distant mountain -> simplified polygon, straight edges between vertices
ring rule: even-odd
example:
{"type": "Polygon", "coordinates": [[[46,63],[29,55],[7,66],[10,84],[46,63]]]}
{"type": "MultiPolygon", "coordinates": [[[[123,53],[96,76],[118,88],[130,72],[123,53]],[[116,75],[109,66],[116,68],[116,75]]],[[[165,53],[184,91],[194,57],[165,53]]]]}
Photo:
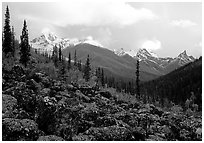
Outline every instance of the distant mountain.
{"type": "Polygon", "coordinates": [[[149,69],[149,72],[160,75],[164,75],[186,64],[194,61],[195,60],[192,56],[188,56],[186,53],[186,51],[183,52],[176,57],[174,58],[168,57],[164,58],[158,57],[155,53],[151,52],[146,49],[139,49],[136,56],[133,58],[138,59],[139,59],[141,67],[142,68],[145,70],[145,69],[149,69]]]}
{"type": "Polygon", "coordinates": [[[60,38],[54,34],[54,33],[50,31],[46,31],[41,34],[42,35],[38,37],[33,39],[30,43],[32,47],[32,48],[37,49],[41,52],[45,52],[45,51],[49,53],[53,50],[53,46],[61,47],[62,49],[66,49],[64,48],[75,46],[82,43],[85,43],[96,46],[103,47],[98,41],[94,40],[90,37],[88,37],[83,39],[71,38],[73,39],[67,38],[60,38]]]}
{"type": "Polygon", "coordinates": [[[104,67],[110,74],[127,79],[134,79],[135,77],[136,59],[139,59],[140,63],[140,70],[141,74],[140,79],[143,81],[147,81],[168,73],[194,60],[193,56],[188,56],[185,51],[175,58],[169,58],[171,57],[163,58],[159,57],[154,53],[145,49],[141,49],[136,53],[133,51],[126,51],[122,48],[118,50],[114,50],[112,51],[106,48],[97,41],[92,38],[93,37],[88,37],[84,39],[78,39],[60,38],[50,31],[45,31],[41,36],[34,39],[30,43],[33,49],[37,49],[42,52],[47,52],[51,54],[52,50],[53,50],[53,46],[61,47],[63,50],[64,57],[68,57],[69,52],[71,52],[73,56],[76,49],[77,53],[78,59],[81,59],[83,63],[89,54],[92,59],[92,65],[96,67],[104,67]]]}
{"type": "MultiPolygon", "coordinates": [[[[159,96],[160,100],[164,100],[166,98],[175,103],[180,104],[184,104],[187,99],[189,99],[193,92],[196,98],[195,101],[196,104],[200,105],[199,107],[201,110],[202,94],[202,58],[200,58],[177,69],[165,75],[151,81],[146,82],[141,85],[142,90],[140,91],[143,93],[155,98],[156,100],[159,96]]],[[[182,57],[186,55],[186,52],[184,52],[178,57],[182,57]]]]}
{"type": "Polygon", "coordinates": [[[139,59],[140,63],[140,67],[142,71],[147,71],[150,73],[160,76],[160,75],[164,75],[186,64],[194,61],[195,60],[194,57],[186,55],[186,51],[185,51],[178,55],[177,57],[173,58],[169,57],[163,58],[159,57],[154,53],[145,49],[139,49],[137,53],[136,52],[134,57],[133,55],[134,55],[132,51],[125,52],[123,48],[119,49],[121,50],[114,50],[113,52],[119,56],[123,57],[132,61],[132,59],[130,58],[139,59]]]}
{"type": "MultiPolygon", "coordinates": [[[[66,57],[69,53],[70,52],[72,56],[72,58],[76,49],[77,55],[77,59],[82,60],[82,63],[85,63],[87,56],[89,53],[91,65],[94,67],[103,67],[107,74],[108,72],[107,76],[111,77],[111,76],[119,78],[126,80],[130,80],[135,78],[135,68],[136,70],[135,62],[135,58],[134,60],[131,56],[130,59],[126,59],[125,57],[121,57],[117,55],[112,51],[108,49],[99,47],[85,43],[81,43],[73,47],[70,47],[63,50],[63,53],[66,57]]],[[[158,76],[145,71],[141,71],[141,75],[140,78],[143,82],[144,81],[158,77],[158,76]]]]}

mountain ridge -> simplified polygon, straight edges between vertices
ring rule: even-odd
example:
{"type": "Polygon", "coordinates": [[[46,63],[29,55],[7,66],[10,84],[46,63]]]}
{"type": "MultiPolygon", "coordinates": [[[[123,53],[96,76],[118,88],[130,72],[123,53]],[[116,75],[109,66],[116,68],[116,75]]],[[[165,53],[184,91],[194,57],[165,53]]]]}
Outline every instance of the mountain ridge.
{"type": "MultiPolygon", "coordinates": [[[[141,80],[144,81],[153,79],[166,74],[176,69],[181,66],[193,61],[195,59],[191,56],[188,56],[185,51],[179,54],[178,57],[172,58],[168,57],[166,58],[162,58],[158,57],[155,53],[151,52],[146,49],[140,49],[135,56],[132,56],[126,52],[125,52],[123,48],[119,51],[110,50],[102,45],[91,37],[90,36],[84,39],[77,39],[59,38],[51,32],[48,32],[43,34],[39,37],[32,40],[31,43],[32,47],[41,51],[42,52],[47,52],[51,54],[52,49],[53,51],[53,46],[61,47],[63,51],[63,55],[67,58],[70,51],[71,55],[75,55],[73,50],[77,50],[77,57],[85,63],[85,58],[86,60],[88,53],[93,60],[93,65],[96,67],[103,67],[112,73],[125,77],[129,79],[135,79],[135,69],[136,65],[135,64],[137,59],[139,59],[140,63],[141,80]]],[[[133,52],[134,51],[128,51],[133,52]]]]}

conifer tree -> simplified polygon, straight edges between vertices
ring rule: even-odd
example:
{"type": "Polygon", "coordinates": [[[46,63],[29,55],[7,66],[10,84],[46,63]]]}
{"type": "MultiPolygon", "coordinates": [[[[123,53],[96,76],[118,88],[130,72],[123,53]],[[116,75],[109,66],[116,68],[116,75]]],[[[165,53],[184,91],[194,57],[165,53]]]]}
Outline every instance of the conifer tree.
{"type": "Polygon", "coordinates": [[[71,68],[71,53],[69,51],[68,63],[68,70],[72,69],[71,68]]]}
{"type": "Polygon", "coordinates": [[[12,37],[11,47],[11,51],[12,49],[11,53],[14,58],[15,54],[15,36],[14,27],[12,25],[11,39],[12,37]]]}
{"type": "Polygon", "coordinates": [[[78,63],[78,68],[80,72],[81,70],[81,60],[79,60],[78,63]]]}
{"type": "Polygon", "coordinates": [[[137,58],[136,72],[136,94],[139,99],[140,99],[140,92],[139,81],[140,83],[139,78],[139,61],[137,58]]]}
{"type": "Polygon", "coordinates": [[[104,71],[102,67],[101,79],[101,83],[103,87],[105,86],[104,79],[104,71]]]}
{"type": "Polygon", "coordinates": [[[85,66],[84,73],[84,77],[86,82],[89,81],[90,77],[90,73],[91,69],[90,66],[90,62],[89,55],[88,55],[85,66]]]}
{"type": "Polygon", "coordinates": [[[2,44],[3,48],[3,51],[5,55],[8,55],[9,51],[12,55],[12,46],[11,48],[12,42],[11,28],[10,25],[10,15],[8,6],[7,5],[5,16],[5,22],[3,32],[3,44],[2,42],[3,46],[2,44]]]}
{"type": "Polygon", "coordinates": [[[62,61],[62,56],[61,45],[59,48],[59,55],[58,58],[59,56],[59,61],[62,61]]]}
{"type": "Polygon", "coordinates": [[[56,44],[53,48],[52,56],[52,60],[53,60],[55,66],[57,67],[58,65],[58,52],[56,44]]]}
{"type": "Polygon", "coordinates": [[[76,51],[75,49],[74,60],[74,66],[77,66],[77,58],[76,51]]]}
{"type": "Polygon", "coordinates": [[[28,36],[28,32],[26,22],[24,19],[24,23],[22,31],[22,35],[20,37],[21,41],[20,46],[20,63],[22,63],[26,68],[28,63],[28,62],[30,59],[30,48],[28,36]]]}

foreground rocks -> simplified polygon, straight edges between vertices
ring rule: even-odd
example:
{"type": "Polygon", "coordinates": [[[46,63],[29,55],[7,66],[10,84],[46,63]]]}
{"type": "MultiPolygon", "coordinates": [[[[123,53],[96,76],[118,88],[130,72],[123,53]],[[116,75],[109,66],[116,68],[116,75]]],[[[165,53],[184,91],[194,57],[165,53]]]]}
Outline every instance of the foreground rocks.
{"type": "Polygon", "coordinates": [[[201,114],[196,116],[186,114],[179,108],[175,106],[170,110],[168,112],[159,107],[154,106],[153,104],[131,103],[119,100],[108,91],[105,90],[101,91],[93,87],[86,85],[67,84],[63,82],[51,79],[45,74],[40,72],[31,74],[20,66],[16,66],[8,73],[3,75],[4,79],[3,85],[2,104],[2,122],[3,140],[12,141],[16,140],[61,141],[65,140],[84,141],[148,141],[189,140],[202,140],[202,119],[201,114]],[[21,73],[17,73],[17,69],[21,71],[21,73]]]}

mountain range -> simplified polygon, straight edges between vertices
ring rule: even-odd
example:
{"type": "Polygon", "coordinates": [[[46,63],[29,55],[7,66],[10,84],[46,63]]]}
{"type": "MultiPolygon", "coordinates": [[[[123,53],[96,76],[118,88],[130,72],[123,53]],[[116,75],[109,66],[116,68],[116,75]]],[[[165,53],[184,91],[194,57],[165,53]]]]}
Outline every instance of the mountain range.
{"type": "Polygon", "coordinates": [[[107,76],[120,77],[120,78],[130,80],[135,78],[136,60],[138,59],[140,62],[140,81],[147,81],[158,77],[166,74],[186,64],[195,61],[194,57],[187,55],[186,51],[184,51],[174,58],[170,57],[164,58],[159,57],[154,53],[145,49],[139,49],[135,56],[129,52],[125,52],[124,49],[116,50],[110,50],[102,45],[97,41],[90,38],[79,39],[75,38],[74,39],[64,38],[60,38],[51,32],[47,32],[38,37],[33,39],[30,43],[33,49],[37,49],[41,52],[46,52],[51,53],[54,45],[62,48],[64,57],[68,57],[69,51],[73,55],[76,49],[77,55],[77,59],[82,61],[82,63],[85,63],[88,53],[91,59],[91,65],[94,67],[100,67],[104,68],[105,72],[106,72],[107,76]]]}

